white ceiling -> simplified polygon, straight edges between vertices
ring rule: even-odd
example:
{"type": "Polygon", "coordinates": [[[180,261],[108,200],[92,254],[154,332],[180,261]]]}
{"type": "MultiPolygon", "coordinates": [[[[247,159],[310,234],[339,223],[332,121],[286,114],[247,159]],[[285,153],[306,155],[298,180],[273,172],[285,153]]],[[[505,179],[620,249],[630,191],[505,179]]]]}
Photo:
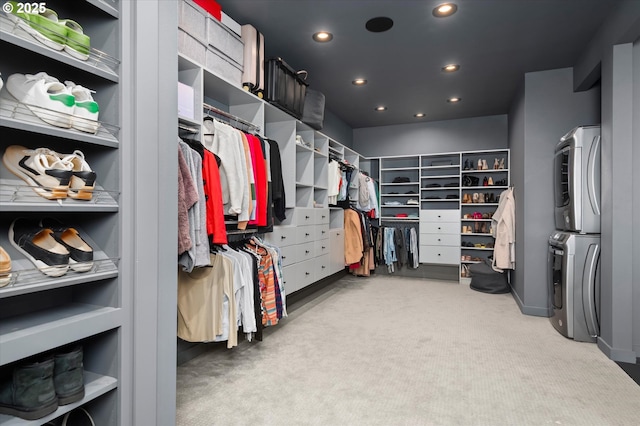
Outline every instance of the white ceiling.
{"type": "Polygon", "coordinates": [[[241,24],[250,23],[265,35],[266,57],[281,57],[294,68],[308,70],[308,86],[324,93],[328,109],[353,128],[357,128],[502,114],[506,114],[525,73],[573,66],[601,24],[619,0],[452,0],[458,7],[457,13],[447,18],[434,18],[431,10],[445,0],[217,0],[225,13],[241,24]],[[366,20],[382,16],[392,18],[395,24],[388,32],[374,33],[365,30],[366,20]],[[325,29],[335,35],[331,42],[323,44],[311,40],[312,33],[325,29]],[[444,74],[440,69],[447,63],[461,64],[460,72],[444,74]],[[350,82],[357,77],[367,78],[367,86],[357,87],[350,82]],[[453,96],[462,97],[460,104],[447,104],[446,99],[453,96]],[[377,112],[373,109],[380,104],[387,106],[387,111],[377,112]],[[412,116],[417,112],[424,112],[426,117],[418,120],[412,116]]]}

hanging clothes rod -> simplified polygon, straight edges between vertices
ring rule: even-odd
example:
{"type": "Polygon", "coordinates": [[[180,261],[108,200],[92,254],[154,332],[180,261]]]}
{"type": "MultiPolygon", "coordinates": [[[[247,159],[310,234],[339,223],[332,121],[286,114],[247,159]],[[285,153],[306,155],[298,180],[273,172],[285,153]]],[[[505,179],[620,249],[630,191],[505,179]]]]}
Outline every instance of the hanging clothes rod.
{"type": "Polygon", "coordinates": [[[187,126],[183,124],[178,124],[179,129],[195,134],[199,132],[199,130],[195,128],[187,126]]]}
{"type": "Polygon", "coordinates": [[[226,118],[244,126],[248,128],[248,130],[253,130],[259,133],[260,131],[260,127],[254,124],[240,118],[220,109],[205,103],[203,103],[203,109],[205,113],[210,114],[212,113],[219,116],[226,118]]]}

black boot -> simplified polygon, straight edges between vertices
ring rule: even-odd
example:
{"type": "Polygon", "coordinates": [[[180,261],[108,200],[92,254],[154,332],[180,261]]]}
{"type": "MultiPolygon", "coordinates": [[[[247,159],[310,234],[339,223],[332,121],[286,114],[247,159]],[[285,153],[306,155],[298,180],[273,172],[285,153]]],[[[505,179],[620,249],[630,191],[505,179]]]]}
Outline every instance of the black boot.
{"type": "Polygon", "coordinates": [[[83,352],[81,346],[76,346],[62,353],[58,353],[54,356],[55,366],[53,374],[53,379],[58,400],[58,405],[64,405],[72,403],[84,398],[85,390],[84,385],[83,362],[83,352]]]}
{"type": "Polygon", "coordinates": [[[16,416],[26,420],[34,420],[44,417],[59,408],[53,380],[54,360],[50,358],[44,361],[16,366],[8,370],[6,376],[0,381],[0,413],[16,416]]]}

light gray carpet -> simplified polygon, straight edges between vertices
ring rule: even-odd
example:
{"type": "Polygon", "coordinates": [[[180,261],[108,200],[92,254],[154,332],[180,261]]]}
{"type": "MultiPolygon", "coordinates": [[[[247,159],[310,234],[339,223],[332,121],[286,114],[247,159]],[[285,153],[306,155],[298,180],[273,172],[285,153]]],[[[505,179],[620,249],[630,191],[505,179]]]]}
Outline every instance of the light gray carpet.
{"type": "Polygon", "coordinates": [[[342,279],[316,297],[293,306],[287,319],[269,330],[263,342],[243,344],[233,349],[215,349],[179,367],[177,381],[177,426],[245,425],[640,425],[640,387],[592,344],[576,342],[565,338],[554,330],[547,319],[522,315],[510,295],[487,295],[454,283],[384,275],[367,278],[349,277],[342,279]]]}

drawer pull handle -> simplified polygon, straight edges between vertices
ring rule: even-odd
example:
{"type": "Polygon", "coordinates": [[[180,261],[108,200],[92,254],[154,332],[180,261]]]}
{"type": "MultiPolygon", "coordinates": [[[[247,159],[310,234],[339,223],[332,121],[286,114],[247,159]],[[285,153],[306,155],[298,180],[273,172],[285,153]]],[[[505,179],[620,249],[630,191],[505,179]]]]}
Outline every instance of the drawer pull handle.
{"type": "Polygon", "coordinates": [[[286,236],[281,236],[282,241],[283,240],[287,238],[286,236]]]}
{"type": "Polygon", "coordinates": [[[305,275],[310,275],[310,273],[309,272],[305,272],[305,275]]]}
{"type": "Polygon", "coordinates": [[[438,241],[441,241],[441,239],[438,239],[438,241]]]}
{"type": "Polygon", "coordinates": [[[325,269],[325,266],[323,265],[320,267],[323,269],[325,269]]]}
{"type": "Polygon", "coordinates": [[[306,235],[307,237],[311,235],[309,233],[305,233],[305,237],[306,235]]]}
{"type": "Polygon", "coordinates": [[[322,215],[322,217],[321,215],[322,219],[326,218],[326,215],[322,215]]]}
{"type": "Polygon", "coordinates": [[[311,252],[309,250],[305,250],[305,253],[308,254],[311,252]]]}
{"type": "Polygon", "coordinates": [[[286,259],[286,256],[281,256],[281,257],[283,260],[286,259]]]}
{"type": "Polygon", "coordinates": [[[438,227],[438,230],[441,230],[441,227],[438,227]]]}
{"type": "Polygon", "coordinates": [[[326,249],[326,247],[324,246],[322,246],[322,250],[326,249]]]}
{"type": "Polygon", "coordinates": [[[309,216],[305,216],[305,219],[309,219],[311,217],[309,216]]]}
{"type": "Polygon", "coordinates": [[[322,229],[321,233],[324,234],[327,232],[323,230],[322,229]]]}

